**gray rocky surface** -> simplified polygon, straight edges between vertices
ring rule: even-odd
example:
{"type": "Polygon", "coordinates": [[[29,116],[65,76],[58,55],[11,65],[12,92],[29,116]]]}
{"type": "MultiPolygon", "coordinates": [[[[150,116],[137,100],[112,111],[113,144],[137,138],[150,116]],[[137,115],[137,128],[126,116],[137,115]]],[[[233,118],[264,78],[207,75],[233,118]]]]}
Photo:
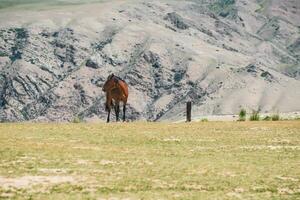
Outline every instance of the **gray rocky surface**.
{"type": "Polygon", "coordinates": [[[152,1],[139,0],[117,1],[93,1],[83,4],[79,2],[75,5],[66,3],[62,5],[44,3],[18,4],[12,7],[0,6],[0,61],[0,121],[72,121],[76,117],[84,120],[95,119],[105,119],[106,114],[104,107],[105,96],[101,88],[108,75],[113,72],[128,82],[130,90],[128,112],[129,120],[149,120],[153,121],[166,120],[178,121],[184,118],[185,101],[193,100],[193,115],[235,114],[243,107],[249,110],[258,108],[265,112],[288,112],[300,110],[300,3],[296,0],[281,1],[277,0],[262,1],[242,0],[220,0],[152,1]]]}

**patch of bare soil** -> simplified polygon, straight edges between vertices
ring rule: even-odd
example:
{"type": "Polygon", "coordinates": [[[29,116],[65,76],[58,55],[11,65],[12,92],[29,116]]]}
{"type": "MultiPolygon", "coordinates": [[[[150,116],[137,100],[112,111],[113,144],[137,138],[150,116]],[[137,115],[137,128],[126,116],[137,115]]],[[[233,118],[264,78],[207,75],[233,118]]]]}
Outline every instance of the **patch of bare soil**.
{"type": "Polygon", "coordinates": [[[252,146],[243,146],[239,147],[242,149],[251,150],[282,150],[286,149],[293,150],[299,150],[300,148],[300,146],[292,145],[256,145],[252,146]]]}
{"type": "Polygon", "coordinates": [[[34,185],[42,184],[43,185],[55,184],[66,183],[75,183],[78,181],[75,177],[69,176],[22,176],[24,177],[8,178],[4,177],[0,177],[0,187],[5,188],[3,189],[14,188],[28,188],[34,185]]]}
{"type": "Polygon", "coordinates": [[[67,171],[69,170],[65,169],[51,168],[42,168],[38,169],[39,172],[46,173],[59,174],[57,173],[61,174],[69,172],[67,171]]]}

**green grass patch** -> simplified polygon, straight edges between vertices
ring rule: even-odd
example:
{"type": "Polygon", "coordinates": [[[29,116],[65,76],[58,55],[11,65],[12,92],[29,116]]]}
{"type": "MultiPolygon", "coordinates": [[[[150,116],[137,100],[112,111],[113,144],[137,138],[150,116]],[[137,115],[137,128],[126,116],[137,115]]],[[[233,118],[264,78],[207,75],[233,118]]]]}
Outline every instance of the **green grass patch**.
{"type": "Polygon", "coordinates": [[[102,123],[34,124],[29,123],[19,124],[12,123],[0,124],[0,197],[10,196],[9,199],[96,199],[100,198],[115,199],[233,199],[237,196],[242,199],[297,199],[299,195],[300,125],[300,121],[248,122],[243,123],[233,122],[209,122],[205,123],[197,122],[173,124],[169,123],[118,123],[106,124],[102,123]],[[22,187],[17,186],[22,182],[22,187]]]}
{"type": "Polygon", "coordinates": [[[72,123],[82,123],[83,121],[83,119],[78,116],[76,116],[72,119],[72,123]]]}
{"type": "Polygon", "coordinates": [[[265,121],[271,121],[273,119],[269,116],[265,116],[265,118],[264,116],[262,120],[265,121]]]}
{"type": "Polygon", "coordinates": [[[250,116],[250,121],[259,121],[260,119],[260,111],[258,110],[253,110],[251,115],[250,116]]]}
{"type": "Polygon", "coordinates": [[[280,119],[280,115],[278,114],[273,114],[271,117],[272,121],[279,121],[280,119]]]}
{"type": "Polygon", "coordinates": [[[246,121],[246,117],[247,113],[245,109],[241,109],[239,113],[239,117],[238,121],[246,121]]]}

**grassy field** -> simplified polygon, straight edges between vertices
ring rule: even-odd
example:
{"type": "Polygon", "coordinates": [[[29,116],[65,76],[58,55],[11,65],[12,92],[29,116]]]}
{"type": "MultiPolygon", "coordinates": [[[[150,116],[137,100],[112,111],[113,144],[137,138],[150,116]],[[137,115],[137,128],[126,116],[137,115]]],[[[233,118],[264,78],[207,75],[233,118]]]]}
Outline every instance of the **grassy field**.
{"type": "Polygon", "coordinates": [[[300,121],[282,121],[278,122],[208,122],[172,124],[160,123],[93,124],[0,124],[0,198],[23,199],[300,199],[300,121]]]}

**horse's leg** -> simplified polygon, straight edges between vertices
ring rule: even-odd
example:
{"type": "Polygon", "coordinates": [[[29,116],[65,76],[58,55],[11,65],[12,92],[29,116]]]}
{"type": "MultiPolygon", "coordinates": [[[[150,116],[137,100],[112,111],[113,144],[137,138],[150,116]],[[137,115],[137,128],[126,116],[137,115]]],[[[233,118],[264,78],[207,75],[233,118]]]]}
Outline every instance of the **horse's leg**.
{"type": "Polygon", "coordinates": [[[117,121],[119,121],[119,120],[120,106],[118,102],[117,107],[117,121]]]}
{"type": "Polygon", "coordinates": [[[107,112],[108,110],[107,123],[111,122],[110,121],[110,115],[112,103],[112,101],[108,102],[107,102],[106,106],[107,112]]]}
{"type": "Polygon", "coordinates": [[[110,121],[110,113],[111,109],[109,107],[108,110],[107,123],[111,122],[110,121]]]}
{"type": "Polygon", "coordinates": [[[111,96],[111,94],[112,93],[108,92],[107,91],[106,96],[105,109],[108,113],[107,119],[107,123],[111,122],[110,121],[110,117],[111,107],[113,104],[111,96]]]}
{"type": "Polygon", "coordinates": [[[117,107],[115,103],[114,108],[116,119],[117,122],[117,107]]]}
{"type": "Polygon", "coordinates": [[[119,121],[119,109],[120,111],[119,106],[119,102],[116,102],[114,108],[115,109],[116,121],[119,121]]]}
{"type": "Polygon", "coordinates": [[[126,110],[126,103],[124,101],[123,108],[123,122],[125,122],[126,118],[126,114],[125,116],[126,110]]]}

